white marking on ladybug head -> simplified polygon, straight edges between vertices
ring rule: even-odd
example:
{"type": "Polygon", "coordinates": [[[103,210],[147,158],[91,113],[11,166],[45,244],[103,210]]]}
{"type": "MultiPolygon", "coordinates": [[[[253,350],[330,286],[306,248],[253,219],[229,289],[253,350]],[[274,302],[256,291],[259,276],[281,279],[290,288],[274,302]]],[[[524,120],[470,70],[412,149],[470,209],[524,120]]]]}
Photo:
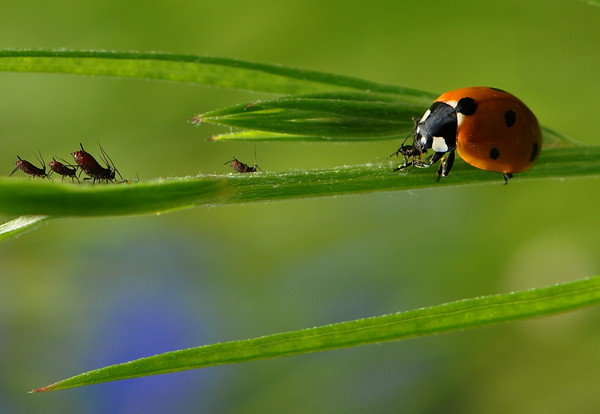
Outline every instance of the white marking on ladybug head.
{"type": "Polygon", "coordinates": [[[457,105],[458,105],[458,101],[456,100],[448,100],[443,102],[445,103],[455,109],[456,109],[457,105]]]}
{"type": "Polygon", "coordinates": [[[431,113],[432,112],[428,109],[424,114],[420,120],[419,123],[421,123],[425,121],[425,119],[427,119],[431,113]]]}
{"type": "Polygon", "coordinates": [[[457,127],[460,127],[465,117],[462,113],[457,112],[456,114],[457,116],[457,127]]]}
{"type": "Polygon", "coordinates": [[[449,148],[444,138],[442,137],[433,137],[433,139],[432,150],[436,152],[447,152],[449,148]]]}

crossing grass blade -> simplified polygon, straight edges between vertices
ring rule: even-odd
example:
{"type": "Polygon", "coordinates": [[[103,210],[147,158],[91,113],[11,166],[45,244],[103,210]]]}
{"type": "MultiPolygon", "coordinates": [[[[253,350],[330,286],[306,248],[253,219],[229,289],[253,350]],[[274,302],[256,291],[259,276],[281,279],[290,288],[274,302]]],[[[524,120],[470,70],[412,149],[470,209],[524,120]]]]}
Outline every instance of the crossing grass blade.
{"type": "Polygon", "coordinates": [[[301,135],[325,139],[348,140],[400,139],[410,134],[414,126],[414,119],[426,110],[427,105],[416,102],[392,100],[387,96],[369,93],[327,93],[315,95],[305,95],[258,101],[212,111],[195,116],[191,121],[197,124],[207,122],[223,126],[242,128],[288,135],[301,135]]]}
{"type": "Polygon", "coordinates": [[[302,330],[277,334],[246,340],[227,342],[170,352],[98,369],[75,376],[32,391],[36,392],[49,391],[124,379],[175,372],[212,366],[303,354],[398,340],[485,326],[497,323],[551,315],[600,303],[600,275],[567,283],[525,291],[468,299],[411,311],[351,321],[302,330]]]}
{"type": "Polygon", "coordinates": [[[22,216],[4,223],[0,225],[0,242],[5,241],[9,239],[17,236],[32,229],[48,218],[47,216],[43,216],[39,215],[35,216],[22,216]]]}

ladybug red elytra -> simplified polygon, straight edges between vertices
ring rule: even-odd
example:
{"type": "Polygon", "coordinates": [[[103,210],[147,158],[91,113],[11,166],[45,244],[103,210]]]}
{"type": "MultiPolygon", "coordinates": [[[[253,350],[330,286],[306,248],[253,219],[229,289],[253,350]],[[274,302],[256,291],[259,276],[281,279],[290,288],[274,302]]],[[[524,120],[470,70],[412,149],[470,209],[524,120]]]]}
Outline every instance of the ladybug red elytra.
{"type": "Polygon", "coordinates": [[[396,153],[405,155],[405,162],[393,171],[397,171],[411,166],[426,168],[443,159],[438,171],[438,178],[447,176],[453,165],[456,151],[468,164],[480,169],[502,173],[506,184],[514,174],[529,169],[538,158],[542,144],[541,131],[536,117],[523,102],[511,94],[500,89],[488,87],[469,87],[446,92],[437,98],[418,122],[413,133],[413,146],[402,145],[396,153]],[[426,161],[421,160],[421,155],[426,153],[431,148],[435,153],[426,161]]]}

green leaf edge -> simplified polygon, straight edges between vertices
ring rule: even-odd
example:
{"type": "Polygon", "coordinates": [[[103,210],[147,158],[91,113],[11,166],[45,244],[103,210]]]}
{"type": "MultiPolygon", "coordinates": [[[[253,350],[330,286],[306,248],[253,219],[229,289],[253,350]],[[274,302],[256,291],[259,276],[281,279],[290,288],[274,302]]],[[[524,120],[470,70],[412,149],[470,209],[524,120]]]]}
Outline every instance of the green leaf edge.
{"type": "Polygon", "coordinates": [[[207,85],[216,87],[268,93],[287,94],[312,93],[337,90],[356,90],[408,96],[425,101],[431,101],[437,95],[415,89],[383,84],[352,77],[278,65],[257,63],[236,59],[206,56],[153,52],[132,52],[85,50],[23,50],[5,49],[0,51],[0,71],[58,73],[92,76],[147,79],[207,85]]]}
{"type": "Polygon", "coordinates": [[[35,216],[31,215],[32,216],[22,216],[4,223],[0,225],[0,242],[2,242],[22,234],[27,231],[31,230],[40,224],[44,221],[48,219],[48,217],[39,215],[35,216]]]}
{"type": "MultiPolygon", "coordinates": [[[[140,214],[154,214],[192,207],[257,202],[313,197],[331,196],[424,188],[482,184],[491,182],[502,185],[501,174],[476,169],[460,160],[456,161],[452,174],[440,182],[436,182],[435,167],[428,169],[414,169],[404,172],[391,171],[402,159],[396,158],[390,161],[310,170],[294,170],[285,172],[233,173],[225,175],[207,174],[191,177],[159,179],[121,184],[94,185],[51,182],[21,178],[0,177],[0,214],[17,216],[22,215],[42,215],[56,217],[110,216],[140,214]]],[[[559,148],[544,150],[535,166],[528,171],[516,175],[509,183],[508,187],[530,179],[564,179],[570,177],[600,176],[600,146],[580,146],[569,148],[559,148]]]]}
{"type": "Polygon", "coordinates": [[[398,340],[483,326],[503,322],[551,315],[600,303],[600,275],[570,282],[529,290],[461,300],[436,306],[392,314],[265,336],[252,339],[219,343],[170,352],[109,366],[77,375],[31,391],[36,392],[49,391],[124,379],[175,372],[212,366],[303,354],[398,340]]]}

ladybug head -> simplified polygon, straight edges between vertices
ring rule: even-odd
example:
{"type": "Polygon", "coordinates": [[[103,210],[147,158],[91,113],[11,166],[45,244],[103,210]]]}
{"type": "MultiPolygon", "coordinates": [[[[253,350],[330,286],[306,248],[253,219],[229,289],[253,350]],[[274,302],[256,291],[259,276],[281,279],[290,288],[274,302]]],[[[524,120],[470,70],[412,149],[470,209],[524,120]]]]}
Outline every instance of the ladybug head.
{"type": "Polygon", "coordinates": [[[442,102],[434,102],[417,124],[414,135],[414,147],[423,152],[430,148],[434,151],[443,153],[452,151],[456,148],[457,125],[457,117],[455,109],[451,106],[442,102]]]}

